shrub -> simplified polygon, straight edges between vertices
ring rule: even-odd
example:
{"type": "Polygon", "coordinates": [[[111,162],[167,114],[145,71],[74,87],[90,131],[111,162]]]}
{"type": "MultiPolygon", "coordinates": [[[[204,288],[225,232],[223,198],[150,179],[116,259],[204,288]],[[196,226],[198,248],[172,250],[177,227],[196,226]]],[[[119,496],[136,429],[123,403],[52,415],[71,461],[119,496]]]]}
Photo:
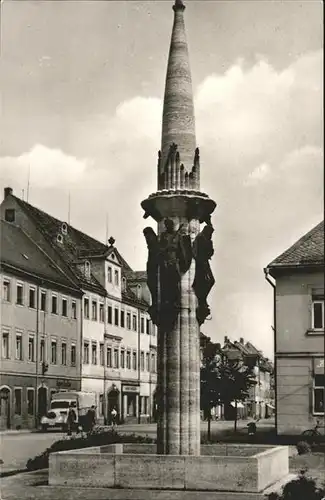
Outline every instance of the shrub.
{"type": "Polygon", "coordinates": [[[299,441],[296,446],[298,454],[299,455],[307,454],[311,453],[311,447],[308,442],[304,441],[299,441]]]}
{"type": "Polygon", "coordinates": [[[30,471],[48,468],[49,462],[49,455],[54,452],[65,451],[90,447],[93,447],[118,443],[154,443],[155,440],[147,436],[141,436],[134,434],[130,435],[120,434],[114,430],[109,429],[103,430],[103,428],[96,428],[88,437],[74,437],[70,439],[62,439],[55,442],[41,454],[29,459],[26,464],[26,468],[30,471]]]}
{"type": "Polygon", "coordinates": [[[281,494],[273,493],[267,496],[268,500],[323,500],[325,493],[325,489],[317,487],[315,480],[307,476],[307,470],[301,470],[299,473],[298,478],[293,480],[289,482],[284,486],[281,494]]]}

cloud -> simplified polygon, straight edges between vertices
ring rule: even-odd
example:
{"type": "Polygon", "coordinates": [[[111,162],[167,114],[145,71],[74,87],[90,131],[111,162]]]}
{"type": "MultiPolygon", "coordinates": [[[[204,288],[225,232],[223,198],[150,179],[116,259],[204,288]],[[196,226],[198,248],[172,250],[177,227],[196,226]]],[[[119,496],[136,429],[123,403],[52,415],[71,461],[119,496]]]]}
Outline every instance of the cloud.
{"type": "MultiPolygon", "coordinates": [[[[218,204],[213,220],[215,224],[213,269],[217,282],[210,298],[214,320],[204,325],[204,331],[209,335],[222,337],[226,333],[253,339],[270,354],[272,349],[272,298],[263,276],[262,268],[320,219],[322,215],[323,134],[322,51],[303,55],[286,68],[279,70],[262,57],[251,67],[239,59],[223,73],[215,72],[205,78],[195,91],[197,141],[201,151],[202,187],[218,204]]],[[[0,165],[3,181],[18,190],[25,187],[27,180],[27,164],[32,166],[32,202],[55,215],[65,219],[66,189],[71,191],[73,225],[102,240],[105,236],[106,212],[109,217],[109,233],[113,234],[122,253],[132,266],[139,269],[145,267],[146,249],[142,234],[144,223],[140,202],[156,189],[157,152],[160,147],[161,134],[162,100],[151,96],[136,96],[119,104],[112,115],[91,116],[88,121],[76,123],[69,131],[73,154],[39,144],[19,156],[1,158],[0,165]]]]}
{"type": "Polygon", "coordinates": [[[0,167],[2,178],[8,178],[12,176],[12,178],[20,179],[24,178],[27,182],[29,171],[30,180],[36,188],[47,188],[59,186],[65,186],[66,184],[77,183],[83,179],[89,166],[89,161],[71,156],[58,149],[52,149],[43,145],[37,144],[29,151],[17,157],[4,157],[0,158],[0,167]]]}

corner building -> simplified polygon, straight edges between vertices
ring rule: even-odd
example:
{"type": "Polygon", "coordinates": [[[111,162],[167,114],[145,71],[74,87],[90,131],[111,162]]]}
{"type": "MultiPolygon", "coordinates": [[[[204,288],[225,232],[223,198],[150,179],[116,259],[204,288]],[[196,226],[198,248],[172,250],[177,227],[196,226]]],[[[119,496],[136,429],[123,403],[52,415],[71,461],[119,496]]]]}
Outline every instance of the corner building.
{"type": "MultiPolygon", "coordinates": [[[[5,223],[24,232],[59,271],[69,281],[79,297],[77,305],[77,318],[78,344],[76,365],[79,369],[79,387],[73,387],[70,379],[64,382],[56,382],[56,391],[72,388],[95,392],[97,396],[97,409],[99,422],[108,422],[111,408],[116,407],[120,422],[147,422],[155,419],[156,397],[156,330],[148,316],[149,296],[145,280],[146,274],[142,272],[134,272],[115,247],[113,237],[106,245],[77,230],[67,223],[59,220],[15,196],[10,188],[6,188],[1,208],[1,218],[5,223]]],[[[57,329],[62,331],[66,318],[60,313],[57,329]]],[[[62,311],[65,307],[58,296],[58,304],[62,311]]],[[[12,322],[16,321],[16,317],[13,313],[12,322]]],[[[4,376],[8,372],[5,367],[4,376]]],[[[13,377],[17,376],[14,370],[13,377]]]]}

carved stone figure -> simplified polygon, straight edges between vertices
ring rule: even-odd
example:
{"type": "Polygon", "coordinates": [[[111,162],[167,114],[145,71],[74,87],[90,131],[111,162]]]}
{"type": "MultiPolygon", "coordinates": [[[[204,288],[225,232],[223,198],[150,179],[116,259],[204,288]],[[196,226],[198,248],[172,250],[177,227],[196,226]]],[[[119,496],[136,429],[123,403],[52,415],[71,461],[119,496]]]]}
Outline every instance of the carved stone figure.
{"type": "Polygon", "coordinates": [[[147,242],[149,253],[147,265],[148,281],[148,285],[152,298],[152,305],[149,311],[151,318],[154,323],[167,328],[171,328],[175,322],[180,308],[181,290],[180,288],[181,276],[189,269],[192,257],[191,241],[189,236],[184,234],[182,226],[175,232],[173,220],[166,219],[165,224],[166,230],[162,232],[159,239],[151,228],[146,228],[144,232],[147,242]],[[158,271],[159,273],[159,294],[158,291],[158,271]]]}
{"type": "Polygon", "coordinates": [[[200,233],[196,237],[193,244],[193,253],[196,264],[195,277],[192,285],[198,300],[198,305],[196,313],[197,319],[200,325],[201,325],[210,314],[210,309],[207,303],[207,298],[209,293],[215,282],[210,266],[209,261],[214,253],[212,239],[212,235],[214,230],[211,223],[206,225],[200,233]]]}
{"type": "Polygon", "coordinates": [[[157,304],[158,294],[158,252],[159,254],[158,238],[154,230],[150,227],[146,227],[143,231],[147,244],[148,249],[147,272],[147,282],[150,293],[151,294],[152,302],[148,312],[154,324],[157,324],[158,320],[158,308],[157,304]]]}

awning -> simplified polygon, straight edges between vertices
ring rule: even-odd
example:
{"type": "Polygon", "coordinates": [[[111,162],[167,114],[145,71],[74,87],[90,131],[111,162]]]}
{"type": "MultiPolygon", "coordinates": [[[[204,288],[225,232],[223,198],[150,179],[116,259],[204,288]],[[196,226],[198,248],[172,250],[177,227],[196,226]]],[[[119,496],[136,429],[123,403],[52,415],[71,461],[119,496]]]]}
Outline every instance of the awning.
{"type": "MultiPolygon", "coordinates": [[[[244,406],[241,402],[237,402],[237,408],[244,408],[244,406]]],[[[231,406],[236,407],[236,403],[233,401],[232,403],[231,401],[231,406]]]]}

